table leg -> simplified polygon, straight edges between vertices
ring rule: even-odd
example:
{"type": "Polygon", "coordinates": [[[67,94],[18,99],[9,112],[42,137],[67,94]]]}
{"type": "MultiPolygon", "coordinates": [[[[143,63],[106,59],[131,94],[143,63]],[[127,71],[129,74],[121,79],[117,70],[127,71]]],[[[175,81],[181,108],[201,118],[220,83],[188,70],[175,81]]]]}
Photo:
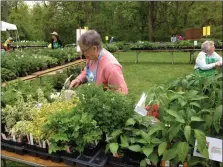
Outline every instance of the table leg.
{"type": "Polygon", "coordinates": [[[172,55],[172,65],[174,61],[173,56],[173,52],[170,51],[169,53],[172,55]]]}
{"type": "Polygon", "coordinates": [[[136,59],[135,63],[138,63],[138,57],[140,53],[141,52],[136,52],[136,59]]]}
{"type": "Polygon", "coordinates": [[[3,167],[7,167],[6,162],[6,160],[4,159],[2,159],[3,163],[3,167]]]}
{"type": "Polygon", "coordinates": [[[190,57],[189,64],[193,64],[194,57],[194,53],[196,52],[193,51],[191,52],[190,53],[190,57]]]}
{"type": "Polygon", "coordinates": [[[136,51],[136,59],[135,63],[138,63],[138,53],[136,51]]]}
{"type": "Polygon", "coordinates": [[[192,54],[190,51],[190,55],[189,64],[191,64],[191,60],[192,54]]]}

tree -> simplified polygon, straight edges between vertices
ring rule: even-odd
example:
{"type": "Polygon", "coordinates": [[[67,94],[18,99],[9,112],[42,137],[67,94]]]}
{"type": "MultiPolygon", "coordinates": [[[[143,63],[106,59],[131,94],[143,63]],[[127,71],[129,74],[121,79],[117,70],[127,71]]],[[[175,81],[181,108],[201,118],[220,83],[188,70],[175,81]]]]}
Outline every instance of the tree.
{"type": "Polygon", "coordinates": [[[140,40],[159,41],[169,41],[172,34],[177,34],[182,33],[187,29],[211,25],[213,37],[220,38],[222,33],[221,29],[222,19],[221,10],[222,12],[222,2],[217,1],[205,2],[183,1],[130,1],[113,1],[115,2],[107,1],[45,1],[36,3],[33,8],[29,8],[23,1],[3,1],[1,5],[2,9],[1,14],[2,14],[1,19],[7,19],[12,23],[16,24],[22,39],[31,40],[40,40],[49,41],[51,37],[50,33],[54,31],[58,32],[63,43],[74,43],[76,40],[76,29],[80,27],[88,26],[88,28],[97,30],[101,35],[103,41],[105,42],[105,36],[113,36],[116,40],[125,41],[136,41],[140,40]]]}

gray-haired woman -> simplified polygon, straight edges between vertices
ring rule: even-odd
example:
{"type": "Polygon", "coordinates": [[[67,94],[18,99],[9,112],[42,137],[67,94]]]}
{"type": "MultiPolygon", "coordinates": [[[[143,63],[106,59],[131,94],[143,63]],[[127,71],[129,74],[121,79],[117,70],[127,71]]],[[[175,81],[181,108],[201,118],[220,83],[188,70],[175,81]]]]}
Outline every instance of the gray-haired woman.
{"type": "Polygon", "coordinates": [[[202,51],[199,53],[196,59],[196,63],[194,69],[194,70],[200,74],[203,74],[205,76],[213,76],[216,72],[216,67],[220,67],[222,64],[222,57],[217,54],[214,50],[215,50],[214,42],[212,41],[206,41],[202,43],[201,48],[202,51]]]}
{"type": "Polygon", "coordinates": [[[78,43],[80,47],[82,54],[86,57],[87,61],[86,66],[83,72],[75,79],[71,82],[70,87],[77,87],[81,84],[87,82],[93,82],[97,84],[98,85],[103,85],[105,90],[108,89],[114,89],[119,92],[124,94],[128,94],[128,90],[122,71],[122,67],[115,57],[108,51],[102,47],[102,43],[100,35],[95,31],[93,30],[89,30],[80,36],[78,43]]]}

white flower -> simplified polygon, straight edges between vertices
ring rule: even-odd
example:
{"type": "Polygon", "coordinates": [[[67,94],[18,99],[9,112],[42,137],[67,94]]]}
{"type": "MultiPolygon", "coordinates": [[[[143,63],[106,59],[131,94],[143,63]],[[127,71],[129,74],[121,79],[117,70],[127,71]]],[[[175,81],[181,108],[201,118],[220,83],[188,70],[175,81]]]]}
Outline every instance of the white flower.
{"type": "Polygon", "coordinates": [[[41,108],[42,107],[42,103],[38,103],[35,107],[37,108],[41,108]]]}
{"type": "Polygon", "coordinates": [[[59,97],[60,95],[60,93],[51,93],[50,97],[51,99],[55,99],[59,97]]]}

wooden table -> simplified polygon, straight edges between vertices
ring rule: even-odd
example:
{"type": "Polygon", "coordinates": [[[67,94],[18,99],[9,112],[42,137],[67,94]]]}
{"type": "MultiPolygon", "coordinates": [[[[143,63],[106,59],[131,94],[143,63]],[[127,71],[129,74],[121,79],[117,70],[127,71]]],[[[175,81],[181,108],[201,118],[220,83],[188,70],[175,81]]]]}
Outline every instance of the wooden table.
{"type": "Polygon", "coordinates": [[[1,150],[1,158],[3,161],[3,166],[5,167],[7,166],[6,161],[7,160],[8,160],[24,164],[32,166],[43,167],[71,167],[67,165],[61,162],[62,163],[57,163],[53,162],[50,160],[45,160],[41,159],[38,157],[34,157],[27,155],[20,155],[12,152],[4,151],[6,150],[1,150]]]}
{"type": "MultiPolygon", "coordinates": [[[[174,49],[170,50],[166,49],[161,49],[159,50],[132,50],[130,51],[135,51],[136,53],[136,59],[135,63],[138,63],[138,57],[141,52],[167,52],[171,53],[172,57],[172,64],[174,64],[174,59],[173,52],[189,52],[189,57],[190,55],[189,62],[191,64],[192,64],[194,56],[194,53],[197,51],[199,51],[200,53],[201,49],[174,49]]],[[[215,51],[222,51],[222,49],[215,49],[215,51]]]]}

